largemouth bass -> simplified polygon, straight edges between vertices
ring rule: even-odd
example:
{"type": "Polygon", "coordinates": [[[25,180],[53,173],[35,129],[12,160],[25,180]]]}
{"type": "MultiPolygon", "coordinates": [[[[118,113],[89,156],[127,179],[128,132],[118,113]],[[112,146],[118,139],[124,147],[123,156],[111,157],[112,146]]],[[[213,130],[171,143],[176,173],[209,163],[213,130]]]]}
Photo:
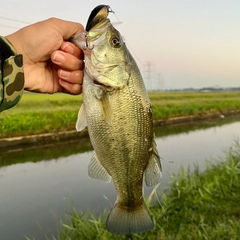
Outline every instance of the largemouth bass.
{"type": "Polygon", "coordinates": [[[83,104],[80,108],[76,127],[79,132],[87,126],[91,142],[94,149],[94,153],[89,165],[88,173],[90,177],[108,182],[113,179],[114,184],[117,191],[117,199],[113,208],[108,217],[106,225],[107,230],[115,234],[140,233],[154,229],[154,223],[143,200],[143,177],[145,174],[145,181],[147,186],[154,186],[160,182],[161,174],[161,168],[160,159],[154,138],[152,114],[151,104],[141,75],[137,65],[126,46],[120,34],[113,26],[108,18],[108,13],[112,11],[108,5],[100,5],[93,10],[88,20],[85,32],[73,36],[72,41],[80,47],[85,52],[85,69],[83,85],[83,104]]]}

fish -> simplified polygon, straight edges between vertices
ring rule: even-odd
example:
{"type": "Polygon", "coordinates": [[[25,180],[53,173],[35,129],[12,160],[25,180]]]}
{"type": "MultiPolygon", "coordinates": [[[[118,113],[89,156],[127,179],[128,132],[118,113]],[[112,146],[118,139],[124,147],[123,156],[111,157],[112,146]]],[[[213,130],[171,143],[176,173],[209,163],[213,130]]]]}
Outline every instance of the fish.
{"type": "Polygon", "coordinates": [[[144,178],[147,186],[154,186],[160,183],[162,175],[162,169],[155,139],[153,127],[152,108],[144,82],[139,69],[135,61],[127,47],[120,32],[115,28],[108,17],[109,13],[114,11],[107,5],[100,5],[92,10],[86,25],[85,32],[74,35],[70,40],[84,51],[85,61],[84,79],[82,88],[83,102],[78,114],[78,119],[76,125],[77,131],[82,131],[87,126],[89,135],[94,151],[88,167],[88,174],[92,178],[108,182],[113,180],[117,193],[117,198],[113,207],[106,220],[106,228],[109,232],[119,235],[141,233],[154,229],[154,221],[149,212],[143,197],[143,182],[144,178]]]}

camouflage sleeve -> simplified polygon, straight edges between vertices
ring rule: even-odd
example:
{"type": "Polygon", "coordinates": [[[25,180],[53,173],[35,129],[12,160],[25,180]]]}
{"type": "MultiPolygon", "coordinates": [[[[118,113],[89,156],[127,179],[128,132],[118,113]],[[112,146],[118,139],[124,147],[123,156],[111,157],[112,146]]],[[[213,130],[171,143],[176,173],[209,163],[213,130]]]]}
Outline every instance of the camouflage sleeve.
{"type": "Polygon", "coordinates": [[[0,72],[0,113],[4,110],[8,109],[16,105],[20,100],[24,90],[24,77],[23,68],[22,55],[17,55],[15,50],[11,44],[6,38],[2,37],[0,37],[1,45],[0,47],[2,48],[0,52],[0,67],[1,65],[0,72]],[[8,48],[12,51],[13,55],[8,57],[7,59],[4,59],[2,52],[4,47],[8,48]]]}

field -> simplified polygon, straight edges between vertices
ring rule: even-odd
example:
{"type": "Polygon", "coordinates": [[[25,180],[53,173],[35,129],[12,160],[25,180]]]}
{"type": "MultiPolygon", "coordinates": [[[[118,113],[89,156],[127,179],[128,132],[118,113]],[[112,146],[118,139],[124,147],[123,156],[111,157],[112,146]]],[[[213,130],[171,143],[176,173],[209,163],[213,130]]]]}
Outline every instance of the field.
{"type": "MultiPolygon", "coordinates": [[[[78,111],[82,101],[82,96],[72,96],[64,94],[56,94],[52,95],[31,93],[25,92],[19,104],[11,109],[0,113],[0,138],[28,135],[42,133],[65,131],[74,129],[77,118],[78,111]]],[[[229,111],[236,110],[240,110],[240,92],[207,92],[203,93],[199,92],[194,93],[180,92],[172,92],[170,93],[164,92],[149,94],[153,108],[153,119],[167,119],[180,116],[191,116],[217,113],[222,114],[229,111]]]]}
{"type": "Polygon", "coordinates": [[[187,92],[189,93],[182,92],[172,93],[149,93],[153,108],[153,119],[162,119],[174,117],[179,116],[200,115],[218,113],[223,113],[230,110],[240,110],[240,92],[199,92],[195,93],[187,92]]]}

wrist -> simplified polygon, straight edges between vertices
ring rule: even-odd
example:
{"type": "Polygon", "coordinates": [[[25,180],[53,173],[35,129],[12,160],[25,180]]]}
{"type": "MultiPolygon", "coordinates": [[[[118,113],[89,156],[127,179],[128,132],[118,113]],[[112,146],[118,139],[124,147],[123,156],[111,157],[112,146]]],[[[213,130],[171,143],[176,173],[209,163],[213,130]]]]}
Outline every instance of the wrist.
{"type": "Polygon", "coordinates": [[[23,92],[24,84],[24,77],[22,59],[22,55],[17,55],[14,48],[8,40],[4,37],[0,37],[0,61],[1,65],[0,74],[0,88],[2,89],[0,93],[0,112],[4,110],[12,107],[17,104],[21,97],[23,92]]]}
{"type": "Polygon", "coordinates": [[[12,46],[8,41],[6,38],[2,37],[0,37],[0,55],[1,69],[3,69],[3,65],[5,61],[6,60],[12,56],[16,55],[15,54],[15,52],[12,46]]]}

